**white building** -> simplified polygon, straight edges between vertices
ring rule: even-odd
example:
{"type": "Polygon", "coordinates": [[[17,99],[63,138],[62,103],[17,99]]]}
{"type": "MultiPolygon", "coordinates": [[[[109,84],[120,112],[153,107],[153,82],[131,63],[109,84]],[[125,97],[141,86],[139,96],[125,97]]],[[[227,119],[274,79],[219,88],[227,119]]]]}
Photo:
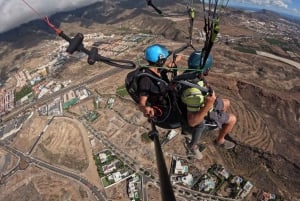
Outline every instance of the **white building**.
{"type": "Polygon", "coordinates": [[[188,166],[184,166],[182,165],[180,160],[176,160],[175,171],[174,169],[174,174],[178,174],[181,175],[188,173],[188,166]]]}

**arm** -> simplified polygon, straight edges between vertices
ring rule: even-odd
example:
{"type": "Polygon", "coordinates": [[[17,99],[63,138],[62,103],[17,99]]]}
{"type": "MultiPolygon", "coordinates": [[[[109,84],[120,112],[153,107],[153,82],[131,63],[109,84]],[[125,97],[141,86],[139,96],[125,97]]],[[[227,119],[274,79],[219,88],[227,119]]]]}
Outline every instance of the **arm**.
{"type": "Polygon", "coordinates": [[[150,117],[154,117],[154,109],[151,107],[146,105],[148,97],[146,96],[140,96],[139,108],[141,112],[142,111],[143,112],[145,117],[150,116],[150,117]]]}
{"type": "MultiPolygon", "coordinates": [[[[175,65],[173,61],[174,60],[169,60],[171,61],[168,61],[164,64],[168,67],[171,68],[175,67],[175,65]]],[[[175,63],[180,61],[182,58],[182,56],[180,55],[176,55],[175,63]]]]}
{"type": "Polygon", "coordinates": [[[189,126],[194,127],[201,123],[204,119],[204,118],[213,106],[214,103],[216,98],[214,91],[213,94],[210,96],[206,96],[205,101],[205,105],[199,111],[195,112],[188,112],[187,114],[187,118],[189,126]]]}

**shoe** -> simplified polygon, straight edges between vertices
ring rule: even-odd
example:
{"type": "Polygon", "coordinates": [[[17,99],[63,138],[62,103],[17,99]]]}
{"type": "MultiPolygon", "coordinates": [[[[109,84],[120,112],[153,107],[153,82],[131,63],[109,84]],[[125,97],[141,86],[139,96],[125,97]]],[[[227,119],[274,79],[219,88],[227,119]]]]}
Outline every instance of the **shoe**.
{"type": "Polygon", "coordinates": [[[234,143],[230,141],[225,139],[224,143],[222,144],[218,144],[215,140],[215,144],[218,146],[228,150],[229,149],[231,149],[235,147],[235,143],[234,143]]]}
{"type": "Polygon", "coordinates": [[[186,148],[188,157],[192,157],[200,160],[203,158],[203,155],[200,150],[204,150],[205,148],[205,146],[201,146],[201,148],[198,144],[197,147],[198,148],[192,148],[190,144],[190,142],[188,138],[185,138],[184,147],[186,148]]]}
{"type": "Polygon", "coordinates": [[[192,138],[192,135],[184,135],[184,136],[186,140],[186,141],[191,142],[192,138]]]}
{"type": "Polygon", "coordinates": [[[197,149],[191,148],[193,149],[190,149],[193,156],[195,158],[199,160],[201,160],[203,158],[203,154],[199,151],[199,147],[195,148],[197,149]]]}
{"type": "Polygon", "coordinates": [[[192,132],[188,130],[183,130],[182,128],[181,134],[185,136],[192,135],[192,132]]]}

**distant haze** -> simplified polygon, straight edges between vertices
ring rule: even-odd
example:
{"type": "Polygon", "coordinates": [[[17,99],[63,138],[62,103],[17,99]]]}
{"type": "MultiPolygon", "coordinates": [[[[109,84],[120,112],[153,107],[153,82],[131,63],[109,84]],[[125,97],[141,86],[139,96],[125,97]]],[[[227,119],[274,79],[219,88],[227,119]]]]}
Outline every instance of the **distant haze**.
{"type": "MultiPolygon", "coordinates": [[[[0,33],[7,31],[31,20],[39,18],[22,0],[0,0],[0,33]]],[[[91,4],[97,2],[106,1],[104,0],[25,0],[43,16],[51,15],[58,12],[70,10],[91,4]]],[[[300,0],[229,0],[229,5],[248,5],[257,6],[257,8],[265,8],[277,11],[278,12],[283,12],[300,16],[300,0]]],[[[153,0],[154,5],[160,2],[164,2],[169,3],[174,2],[171,0],[153,0]]],[[[135,1],[144,1],[146,6],[146,0],[127,0],[127,2],[132,2],[133,6],[135,5],[135,1]]],[[[196,3],[200,3],[200,1],[193,1],[196,3]]],[[[118,1],[116,0],[105,0],[108,1],[118,1]]],[[[183,1],[181,2],[185,3],[188,1],[183,1]]],[[[209,0],[205,0],[206,3],[209,0]]]]}
{"type": "MultiPolygon", "coordinates": [[[[32,11],[22,0],[0,0],[0,11],[1,15],[0,20],[0,33],[7,31],[13,28],[17,27],[21,24],[31,21],[40,17],[32,11]]],[[[27,2],[43,16],[50,15],[59,12],[73,9],[88,5],[97,2],[104,0],[27,0],[27,2]]]]}
{"type": "Polygon", "coordinates": [[[283,13],[295,16],[300,16],[300,1],[298,0],[229,0],[229,5],[248,6],[253,7],[259,9],[263,9],[272,10],[281,13],[283,13]]]}

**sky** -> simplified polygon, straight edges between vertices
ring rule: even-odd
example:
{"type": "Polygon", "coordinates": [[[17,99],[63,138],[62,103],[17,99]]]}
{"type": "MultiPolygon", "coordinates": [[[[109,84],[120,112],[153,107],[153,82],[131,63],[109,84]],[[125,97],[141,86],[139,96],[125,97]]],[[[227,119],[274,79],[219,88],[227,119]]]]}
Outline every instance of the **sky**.
{"type": "MultiPolygon", "coordinates": [[[[40,17],[31,10],[26,5],[23,1],[26,1],[33,7],[43,16],[51,15],[57,12],[70,10],[76,8],[90,4],[99,1],[104,1],[102,0],[0,0],[0,33],[1,33],[16,27],[23,23],[29,22],[31,20],[40,18],[40,17]]],[[[300,0],[229,0],[229,5],[234,6],[242,6],[260,8],[264,8],[269,10],[273,10],[279,12],[283,12],[300,17],[300,0]]],[[[154,2],[160,0],[153,0],[153,4],[154,2]]],[[[138,0],[131,0],[136,1],[138,0]]]]}
{"type": "Polygon", "coordinates": [[[229,5],[234,6],[239,6],[257,8],[263,8],[269,10],[275,11],[281,13],[289,14],[295,16],[300,17],[300,0],[229,0],[229,5]]]}

